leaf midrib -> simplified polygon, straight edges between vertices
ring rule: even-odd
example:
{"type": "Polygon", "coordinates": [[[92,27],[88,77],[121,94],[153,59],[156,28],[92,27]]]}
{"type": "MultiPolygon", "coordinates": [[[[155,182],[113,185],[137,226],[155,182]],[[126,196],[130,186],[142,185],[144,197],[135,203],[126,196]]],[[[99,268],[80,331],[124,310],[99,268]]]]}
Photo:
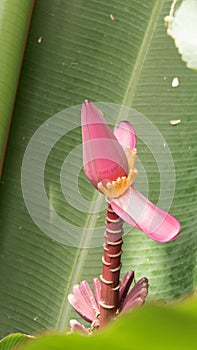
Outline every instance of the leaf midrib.
{"type": "Polygon", "coordinates": [[[132,105],[136,91],[137,87],[141,74],[142,68],[148,52],[157,23],[157,20],[163,6],[163,1],[161,0],[157,0],[159,1],[155,1],[155,6],[154,4],[153,10],[148,23],[147,29],[143,38],[142,43],[140,47],[139,52],[136,58],[135,64],[131,73],[127,89],[124,96],[122,103],[123,107],[125,105],[130,107],[132,105]]]}

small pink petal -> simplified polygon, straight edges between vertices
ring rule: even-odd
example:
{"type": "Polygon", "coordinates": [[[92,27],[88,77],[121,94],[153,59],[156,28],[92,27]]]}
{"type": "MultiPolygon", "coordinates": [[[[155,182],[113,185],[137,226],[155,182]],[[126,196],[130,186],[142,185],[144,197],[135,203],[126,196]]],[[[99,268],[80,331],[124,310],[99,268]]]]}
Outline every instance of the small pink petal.
{"type": "Polygon", "coordinates": [[[83,326],[85,325],[83,325],[76,320],[75,319],[71,319],[70,322],[70,327],[72,332],[81,332],[87,334],[89,333],[87,329],[83,326]]]}
{"type": "Polygon", "coordinates": [[[144,303],[144,299],[139,296],[139,297],[131,301],[128,301],[123,308],[121,312],[122,315],[125,311],[126,311],[139,307],[144,303]]]}
{"type": "Polygon", "coordinates": [[[133,283],[134,275],[134,271],[128,271],[124,276],[121,281],[119,295],[119,301],[120,305],[121,305],[125,298],[130,288],[132,281],[133,283]]]}
{"type": "Polygon", "coordinates": [[[168,213],[161,209],[157,207],[146,198],[142,194],[132,187],[130,187],[121,197],[111,200],[111,205],[115,213],[120,216],[123,220],[133,226],[137,227],[145,233],[151,238],[156,241],[161,242],[167,242],[175,239],[179,235],[180,231],[180,224],[178,220],[168,213]]]}
{"type": "Polygon", "coordinates": [[[136,134],[134,129],[132,125],[127,121],[122,121],[115,126],[114,130],[114,134],[119,142],[123,147],[124,148],[130,148],[131,150],[136,147],[136,134]]]}
{"type": "Polygon", "coordinates": [[[94,278],[92,282],[93,287],[94,291],[95,301],[96,299],[98,309],[100,308],[100,304],[99,303],[101,299],[101,282],[99,278],[94,278]]]}
{"type": "Polygon", "coordinates": [[[90,287],[88,282],[84,280],[84,281],[81,282],[79,286],[80,291],[84,298],[84,299],[89,307],[90,309],[94,311],[94,315],[98,312],[99,312],[95,298],[90,287]]]}
{"type": "Polygon", "coordinates": [[[145,277],[144,277],[139,280],[138,281],[127,295],[126,297],[123,305],[128,301],[126,300],[131,300],[136,298],[140,296],[142,296],[144,299],[147,296],[148,292],[148,279],[145,277]]]}
{"type": "Polygon", "coordinates": [[[117,140],[112,131],[106,122],[101,112],[93,103],[89,101],[85,101],[82,105],[81,118],[82,129],[83,151],[83,164],[85,173],[89,180],[93,185],[96,189],[98,183],[104,179],[108,179],[112,181],[120,177],[124,176],[128,174],[128,162],[124,151],[122,147],[117,140]]]}
{"type": "Polygon", "coordinates": [[[82,318],[88,322],[92,323],[93,321],[96,317],[98,313],[97,305],[88,283],[89,282],[84,281],[79,284],[80,285],[75,285],[73,288],[73,294],[69,294],[68,297],[68,301],[79,314],[82,318]]]}
{"type": "Polygon", "coordinates": [[[123,308],[122,311],[124,311],[139,305],[143,304],[144,300],[146,297],[148,293],[148,282],[147,278],[142,278],[137,282],[130,292],[126,297],[123,304],[123,308]]]}
{"type": "Polygon", "coordinates": [[[76,298],[73,294],[69,294],[68,296],[68,300],[70,304],[84,320],[90,323],[92,323],[93,319],[92,315],[88,312],[90,311],[86,309],[86,307],[79,301],[81,300],[76,299],[76,298]]]}

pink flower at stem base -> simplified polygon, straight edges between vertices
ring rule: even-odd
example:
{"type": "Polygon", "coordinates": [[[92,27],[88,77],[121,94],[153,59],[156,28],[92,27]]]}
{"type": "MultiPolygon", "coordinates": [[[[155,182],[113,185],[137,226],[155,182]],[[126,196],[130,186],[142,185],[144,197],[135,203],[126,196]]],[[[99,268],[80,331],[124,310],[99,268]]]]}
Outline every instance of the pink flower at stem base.
{"type": "MultiPolygon", "coordinates": [[[[85,328],[81,323],[73,319],[70,322],[71,331],[75,332],[79,332],[87,334],[91,334],[95,330],[101,327],[101,321],[100,317],[101,311],[101,304],[102,296],[101,298],[102,283],[99,278],[94,278],[92,282],[93,286],[93,293],[87,281],[83,281],[79,284],[73,287],[73,293],[68,295],[68,299],[70,303],[73,307],[84,320],[90,324],[90,328],[85,328]]],[[[142,305],[148,293],[148,282],[147,278],[142,278],[130,289],[132,283],[134,279],[134,271],[128,271],[124,276],[120,284],[119,296],[118,301],[118,307],[115,316],[113,313],[113,318],[125,313],[126,312],[131,309],[134,309],[142,305]]]]}

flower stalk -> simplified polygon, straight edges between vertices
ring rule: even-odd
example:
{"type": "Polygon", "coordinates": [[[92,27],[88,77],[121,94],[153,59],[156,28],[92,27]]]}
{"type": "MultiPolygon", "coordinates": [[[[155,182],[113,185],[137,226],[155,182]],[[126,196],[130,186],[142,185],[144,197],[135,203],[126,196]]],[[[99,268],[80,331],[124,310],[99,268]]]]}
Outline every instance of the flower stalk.
{"type": "Polygon", "coordinates": [[[113,210],[110,204],[108,204],[107,208],[106,223],[106,227],[104,249],[104,255],[102,259],[103,266],[102,275],[100,276],[101,282],[101,290],[100,311],[100,328],[106,325],[115,315],[119,307],[119,298],[120,280],[121,258],[122,251],[121,248],[123,241],[122,242],[123,227],[122,229],[123,222],[113,210]]]}

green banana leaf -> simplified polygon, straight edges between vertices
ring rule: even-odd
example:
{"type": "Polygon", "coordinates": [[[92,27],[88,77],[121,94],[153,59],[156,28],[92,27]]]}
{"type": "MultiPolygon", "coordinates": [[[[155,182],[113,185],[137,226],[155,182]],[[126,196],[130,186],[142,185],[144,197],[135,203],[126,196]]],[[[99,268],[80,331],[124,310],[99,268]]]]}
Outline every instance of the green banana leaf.
{"type": "MultiPolygon", "coordinates": [[[[146,348],[147,350],[162,349],[183,349],[187,348],[192,350],[196,350],[196,325],[197,319],[196,308],[197,304],[195,299],[185,301],[182,308],[178,305],[169,307],[158,305],[147,305],[140,309],[127,314],[111,324],[103,330],[91,336],[76,334],[54,333],[46,333],[39,335],[34,339],[23,344],[14,349],[23,350],[49,350],[51,349],[62,350],[66,348],[77,349],[82,347],[88,349],[99,349],[104,346],[119,350],[121,344],[121,349],[137,349],[141,350],[146,348]],[[160,324],[158,326],[158,320],[160,320],[160,324]]],[[[6,350],[14,350],[10,347],[7,347],[6,350]]],[[[1,349],[1,341],[0,346],[1,349]]]]}
{"type": "Polygon", "coordinates": [[[6,145],[13,108],[22,61],[27,34],[33,5],[33,1],[18,0],[14,1],[1,0],[0,5],[0,41],[1,45],[0,58],[0,94],[1,98],[0,109],[0,172],[1,175],[3,163],[6,145]]]}
{"type": "Polygon", "coordinates": [[[16,333],[14,334],[10,334],[2,339],[1,341],[0,339],[0,349],[3,350],[13,350],[20,345],[20,346],[25,343],[33,339],[33,337],[24,334],[16,333]]]}
{"type": "Polygon", "coordinates": [[[96,102],[107,102],[98,105],[107,111],[111,108],[113,112],[109,120],[112,125],[125,116],[120,113],[114,115],[113,105],[124,105],[136,110],[127,113],[129,120],[142,118],[138,141],[139,167],[143,176],[135,183],[142,192],[147,190],[144,182],[148,182],[148,198],[157,204],[162,190],[163,206],[167,206],[170,197],[173,201],[169,211],[181,221],[182,231],[180,237],[173,242],[161,244],[152,241],[140,231],[126,228],[123,247],[122,274],[128,270],[135,270],[137,279],[143,276],[148,276],[150,287],[149,300],[177,298],[192,291],[196,285],[196,149],[196,101],[197,73],[186,68],[164,26],[164,18],[169,12],[171,1],[153,0],[143,3],[138,0],[112,0],[108,3],[96,0],[80,1],[36,0],[16,100],[0,188],[0,222],[1,226],[0,247],[0,336],[13,332],[30,334],[41,329],[68,329],[70,317],[76,317],[67,301],[67,296],[72,290],[73,285],[85,279],[91,283],[92,278],[100,275],[105,214],[105,200],[98,201],[98,196],[88,183],[82,171],[74,166],[82,163],[80,117],[80,104],[87,98],[96,102]],[[47,209],[40,200],[40,183],[45,188],[51,212],[50,221],[55,223],[50,232],[43,232],[42,227],[48,228],[49,217],[47,209]],[[87,240],[88,244],[73,241],[72,237],[79,231],[83,239],[87,240]],[[94,235],[100,227],[98,245],[94,235]],[[75,176],[78,171],[80,176],[76,185],[75,176]],[[62,237],[62,220],[66,226],[62,237]],[[146,143],[146,134],[150,131],[148,139],[150,143],[146,143]],[[66,189],[62,191],[61,178],[66,189]],[[47,154],[47,158],[43,168],[43,160],[47,154]],[[55,220],[56,213],[61,222],[55,220]],[[31,216],[32,207],[36,214],[31,216]],[[40,174],[44,179],[44,184],[40,179],[40,174]],[[70,161],[63,166],[68,157],[70,161]],[[175,77],[178,84],[173,84],[175,77]]]}
{"type": "Polygon", "coordinates": [[[196,349],[196,328],[197,316],[196,312],[197,308],[197,300],[194,296],[172,306],[167,306],[155,304],[147,304],[142,308],[126,314],[119,319],[109,325],[103,330],[90,336],[79,334],[74,334],[59,332],[45,332],[42,334],[38,334],[35,338],[31,337],[27,338],[22,334],[12,334],[0,341],[0,349],[13,350],[36,350],[51,349],[62,350],[66,348],[77,349],[82,347],[86,349],[99,349],[103,346],[113,347],[113,349],[119,349],[121,344],[121,349],[143,349],[146,343],[146,350],[163,349],[196,349]],[[158,322],[159,328],[154,327],[158,322]],[[168,336],[164,336],[164,330],[166,335],[168,336]]]}

